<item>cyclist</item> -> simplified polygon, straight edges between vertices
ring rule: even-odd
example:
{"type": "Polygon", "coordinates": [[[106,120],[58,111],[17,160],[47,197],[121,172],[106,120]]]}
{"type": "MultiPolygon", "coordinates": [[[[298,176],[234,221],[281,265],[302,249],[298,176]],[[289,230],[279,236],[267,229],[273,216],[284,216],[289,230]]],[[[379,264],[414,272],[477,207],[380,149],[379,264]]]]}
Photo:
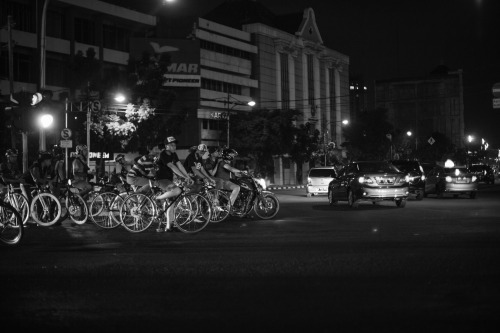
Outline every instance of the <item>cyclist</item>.
{"type": "MultiPolygon", "coordinates": [[[[45,185],[47,184],[51,186],[51,191],[53,190],[52,185],[53,180],[54,176],[54,172],[52,164],[52,159],[53,157],[51,153],[46,151],[39,151],[37,160],[34,162],[22,176],[22,183],[24,183],[32,186],[36,184],[45,185]]],[[[23,192],[27,197],[30,202],[31,200],[31,194],[28,190],[26,193],[23,192]]]]}
{"type": "Polygon", "coordinates": [[[52,161],[52,165],[54,176],[54,181],[53,185],[55,194],[57,196],[59,195],[60,187],[66,180],[66,174],[64,157],[65,157],[64,153],[62,148],[57,145],[54,145],[51,150],[52,156],[53,156],[52,161]]]}
{"type": "MultiPolygon", "coordinates": [[[[174,175],[185,179],[188,185],[192,185],[193,181],[189,176],[188,173],[180,161],[176,152],[176,145],[178,141],[172,136],[170,136],[165,139],[164,143],[166,148],[160,155],[158,163],[159,167],[157,178],[168,181],[167,191],[157,197],[157,200],[162,200],[176,197],[181,193],[181,189],[173,183],[174,179],[174,175]]],[[[170,229],[170,225],[174,218],[174,214],[173,207],[169,207],[167,211],[167,229],[170,229]]]]}
{"type": "MultiPolygon", "coordinates": [[[[215,185],[215,181],[212,177],[206,170],[204,166],[203,157],[208,151],[207,145],[203,144],[199,144],[196,148],[192,153],[188,155],[184,163],[184,166],[190,176],[194,179],[201,181],[207,181],[210,183],[215,185]]],[[[196,186],[192,191],[199,191],[199,186],[196,186]]]]}
{"type": "Polygon", "coordinates": [[[223,149],[221,159],[218,163],[216,167],[215,177],[217,189],[222,189],[226,190],[231,191],[230,198],[231,205],[234,205],[234,201],[235,202],[240,190],[240,186],[236,184],[231,181],[231,172],[237,176],[241,175],[242,171],[238,169],[231,166],[231,163],[238,154],[234,149],[223,149]]]}
{"type": "Polygon", "coordinates": [[[217,170],[218,163],[221,157],[222,150],[219,146],[213,150],[211,154],[209,154],[208,158],[204,160],[204,164],[205,170],[207,170],[211,176],[214,176],[217,170]]]}
{"type": "Polygon", "coordinates": [[[76,145],[76,157],[72,160],[73,180],[72,185],[80,190],[79,194],[83,197],[91,191],[92,187],[88,181],[88,175],[89,168],[86,162],[87,161],[88,149],[86,145],[76,145]]]}
{"type": "Polygon", "coordinates": [[[126,178],[128,172],[134,164],[134,163],[135,162],[126,160],[125,155],[123,154],[118,154],[115,159],[115,162],[119,164],[117,165],[120,165],[120,175],[126,178]]]}
{"type": "Polygon", "coordinates": [[[140,193],[144,194],[150,191],[149,181],[154,178],[155,168],[155,162],[161,151],[160,145],[156,145],[146,154],[140,157],[134,164],[130,170],[127,174],[127,183],[139,187],[135,193],[140,193]]]}

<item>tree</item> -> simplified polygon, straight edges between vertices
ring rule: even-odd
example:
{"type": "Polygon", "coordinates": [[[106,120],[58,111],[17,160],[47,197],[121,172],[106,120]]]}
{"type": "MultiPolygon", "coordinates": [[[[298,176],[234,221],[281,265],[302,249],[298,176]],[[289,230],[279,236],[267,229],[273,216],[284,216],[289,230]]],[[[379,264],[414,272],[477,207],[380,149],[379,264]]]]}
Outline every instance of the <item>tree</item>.
{"type": "Polygon", "coordinates": [[[302,167],[304,163],[313,161],[315,157],[315,153],[318,149],[320,140],[319,138],[320,132],[310,123],[309,122],[299,125],[293,132],[294,138],[288,151],[293,162],[295,162],[297,166],[296,177],[297,183],[302,184],[302,175],[303,171],[302,167]]]}
{"type": "Polygon", "coordinates": [[[364,113],[344,131],[345,136],[347,140],[348,152],[349,159],[354,160],[358,159],[375,160],[382,160],[390,158],[391,142],[394,132],[393,125],[387,121],[387,110],[379,108],[375,110],[364,113]]]}

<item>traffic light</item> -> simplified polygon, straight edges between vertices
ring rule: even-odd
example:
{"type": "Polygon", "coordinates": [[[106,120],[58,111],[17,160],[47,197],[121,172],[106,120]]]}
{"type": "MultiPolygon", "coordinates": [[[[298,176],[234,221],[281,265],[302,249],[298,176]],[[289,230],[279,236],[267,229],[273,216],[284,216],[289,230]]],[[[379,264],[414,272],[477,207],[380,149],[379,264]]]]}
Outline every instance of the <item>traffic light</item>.
{"type": "Polygon", "coordinates": [[[5,108],[6,115],[10,117],[10,124],[16,129],[20,131],[25,132],[30,130],[32,126],[31,117],[32,119],[32,103],[34,99],[33,93],[25,91],[21,91],[10,95],[10,99],[11,105],[5,108]]]}

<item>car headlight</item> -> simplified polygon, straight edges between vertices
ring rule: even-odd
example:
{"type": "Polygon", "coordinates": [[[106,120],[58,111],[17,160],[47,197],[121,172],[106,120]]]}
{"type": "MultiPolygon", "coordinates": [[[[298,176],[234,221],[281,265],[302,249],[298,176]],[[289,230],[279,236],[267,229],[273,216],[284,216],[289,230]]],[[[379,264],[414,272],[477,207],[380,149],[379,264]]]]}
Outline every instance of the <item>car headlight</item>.
{"type": "Polygon", "coordinates": [[[361,184],[373,184],[374,182],[374,180],[369,177],[366,177],[362,176],[358,178],[358,182],[361,184]]]}
{"type": "Polygon", "coordinates": [[[425,181],[426,178],[425,175],[422,175],[421,178],[422,181],[425,181]]]}
{"type": "Polygon", "coordinates": [[[448,183],[452,182],[452,177],[450,176],[446,176],[445,180],[447,181],[445,182],[450,182],[448,183]]]}
{"type": "Polygon", "coordinates": [[[477,178],[476,176],[472,176],[472,182],[474,182],[478,179],[477,178]]]}

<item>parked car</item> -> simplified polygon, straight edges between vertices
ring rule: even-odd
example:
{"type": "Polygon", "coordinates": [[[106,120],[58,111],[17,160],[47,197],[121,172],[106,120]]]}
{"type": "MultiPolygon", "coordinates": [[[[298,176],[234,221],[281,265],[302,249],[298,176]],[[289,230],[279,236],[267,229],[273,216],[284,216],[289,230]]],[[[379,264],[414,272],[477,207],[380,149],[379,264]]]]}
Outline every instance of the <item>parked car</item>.
{"type": "Polygon", "coordinates": [[[337,176],[336,169],[332,166],[328,166],[326,167],[315,167],[310,169],[308,175],[307,181],[306,192],[307,197],[311,197],[313,195],[323,194],[327,194],[328,190],[328,185],[333,178],[337,176]]]}
{"type": "Polygon", "coordinates": [[[436,165],[428,174],[426,179],[425,196],[429,194],[435,194],[439,197],[443,197],[447,193],[452,194],[456,199],[460,194],[467,195],[472,199],[476,198],[478,187],[477,177],[469,172],[469,169],[464,166],[455,166],[451,161],[447,161],[444,166],[436,165]]]}
{"type": "Polygon", "coordinates": [[[495,180],[495,175],[493,170],[489,165],[479,164],[475,164],[471,166],[470,166],[469,170],[472,174],[476,176],[478,182],[484,182],[487,184],[494,184],[495,180]]]}
{"type": "Polygon", "coordinates": [[[328,197],[330,205],[334,205],[341,201],[347,201],[350,207],[356,208],[361,201],[370,201],[374,203],[384,200],[394,201],[397,207],[405,207],[409,192],[409,178],[407,174],[401,171],[389,162],[383,161],[359,161],[350,163],[345,167],[339,171],[338,176],[331,181],[328,187],[328,197]]]}
{"type": "Polygon", "coordinates": [[[414,195],[416,200],[422,200],[424,195],[425,187],[425,178],[424,170],[422,166],[418,161],[400,160],[394,160],[390,162],[395,166],[401,171],[406,173],[409,177],[409,194],[414,195]]]}

